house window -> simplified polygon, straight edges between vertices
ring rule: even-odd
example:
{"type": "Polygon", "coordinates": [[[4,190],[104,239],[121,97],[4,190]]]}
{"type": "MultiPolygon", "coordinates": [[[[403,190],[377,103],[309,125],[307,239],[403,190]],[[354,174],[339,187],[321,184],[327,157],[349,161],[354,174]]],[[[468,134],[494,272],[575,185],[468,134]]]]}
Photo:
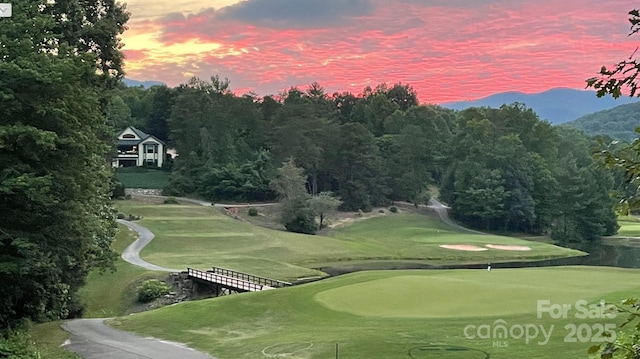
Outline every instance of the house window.
{"type": "Polygon", "coordinates": [[[150,153],[157,153],[157,145],[146,145],[147,151],[145,152],[150,153]]]}
{"type": "Polygon", "coordinates": [[[126,134],[122,135],[122,138],[125,139],[134,139],[136,138],[135,135],[131,134],[126,134]]]}

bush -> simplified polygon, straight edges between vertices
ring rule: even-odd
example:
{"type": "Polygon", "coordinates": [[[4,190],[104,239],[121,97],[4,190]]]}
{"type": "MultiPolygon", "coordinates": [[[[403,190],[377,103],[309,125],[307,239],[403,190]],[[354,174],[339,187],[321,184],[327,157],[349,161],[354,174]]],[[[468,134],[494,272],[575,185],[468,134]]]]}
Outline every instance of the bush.
{"type": "Polygon", "coordinates": [[[0,358],[19,359],[34,359],[41,358],[41,356],[34,344],[26,328],[22,328],[16,331],[11,331],[5,336],[0,336],[0,358]]]}
{"type": "Polygon", "coordinates": [[[164,295],[169,293],[170,287],[163,282],[156,279],[146,280],[137,290],[138,302],[148,302],[160,297],[164,295]]]}
{"type": "Polygon", "coordinates": [[[391,206],[389,209],[389,211],[393,213],[397,213],[398,212],[398,208],[395,206],[391,206]]]}
{"type": "Polygon", "coordinates": [[[255,208],[249,208],[248,211],[248,215],[251,216],[257,216],[258,214],[258,210],[255,208]]]}
{"type": "Polygon", "coordinates": [[[117,214],[117,219],[125,219],[126,216],[123,213],[119,212],[117,214]]]}
{"type": "Polygon", "coordinates": [[[315,215],[309,207],[305,207],[304,202],[288,207],[283,207],[282,214],[282,221],[286,229],[291,232],[310,234],[315,234],[317,227],[315,220],[315,215]]]}
{"type": "Polygon", "coordinates": [[[125,190],[125,186],[114,176],[111,180],[111,199],[120,199],[125,197],[126,195],[125,190]]]}
{"type": "Polygon", "coordinates": [[[164,200],[164,204],[179,204],[179,201],[174,197],[169,197],[164,200]]]}

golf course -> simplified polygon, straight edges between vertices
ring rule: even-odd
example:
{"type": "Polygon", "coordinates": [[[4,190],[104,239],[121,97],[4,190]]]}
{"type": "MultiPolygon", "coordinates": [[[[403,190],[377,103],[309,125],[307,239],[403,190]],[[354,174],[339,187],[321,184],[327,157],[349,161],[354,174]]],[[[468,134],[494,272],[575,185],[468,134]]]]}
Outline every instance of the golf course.
{"type": "Polygon", "coordinates": [[[226,215],[218,208],[192,205],[172,205],[141,203],[134,201],[118,201],[119,212],[143,217],[138,223],[152,231],[157,236],[141,253],[142,259],[157,265],[170,268],[185,268],[190,267],[205,270],[216,266],[281,280],[294,282],[299,279],[327,275],[315,268],[339,265],[352,267],[360,265],[373,266],[398,265],[411,263],[441,265],[465,263],[482,263],[506,261],[528,261],[575,256],[585,254],[578,251],[540,242],[527,241],[511,237],[466,232],[442,223],[435,217],[408,213],[395,214],[388,212],[352,222],[329,231],[326,235],[305,235],[276,230],[253,225],[247,221],[234,219],[226,215]],[[472,245],[486,249],[482,251],[449,250],[441,245],[472,245]],[[532,250],[514,251],[485,248],[489,245],[526,246],[532,250]]]}
{"type": "MultiPolygon", "coordinates": [[[[624,316],[611,311],[602,302],[615,302],[638,293],[637,270],[616,268],[575,266],[519,269],[397,270],[360,271],[282,289],[185,302],[154,310],[111,319],[108,324],[116,328],[156,338],[182,343],[218,358],[332,358],[338,353],[341,358],[510,358],[516,357],[539,358],[559,357],[574,358],[587,357],[587,349],[624,320],[624,316]],[[560,316],[555,310],[559,307],[567,308],[560,316]]],[[[443,264],[524,261],[575,256],[583,253],[549,244],[502,236],[466,232],[442,223],[434,217],[409,213],[383,213],[335,227],[322,235],[309,236],[279,231],[253,225],[240,213],[239,219],[230,218],[217,208],[183,204],[169,205],[131,200],[117,202],[119,212],[143,217],[138,223],[150,229],[157,236],[140,254],[148,262],[172,268],[193,267],[204,269],[217,266],[293,282],[302,278],[328,276],[317,269],[329,265],[367,266],[404,263],[443,264]],[[486,248],[481,251],[451,250],[440,246],[457,244],[486,248]],[[488,244],[499,246],[530,247],[525,252],[487,248],[488,244]]],[[[144,271],[127,271],[129,264],[120,262],[117,267],[131,278],[139,278],[144,271]]],[[[633,222],[624,222],[630,232],[635,229],[633,222]]],[[[93,276],[90,285],[100,280],[93,276]]]]}
{"type": "Polygon", "coordinates": [[[523,358],[584,358],[591,342],[571,341],[571,325],[597,329],[599,325],[618,323],[623,318],[578,319],[579,312],[571,309],[566,318],[555,319],[545,313],[541,319],[537,318],[537,300],[548,300],[551,304],[573,305],[581,300],[594,304],[601,300],[616,301],[638,291],[637,271],[605,268],[558,267],[499,270],[377,271],[355,273],[286,289],[224,297],[194,302],[187,302],[157,310],[116,319],[110,324],[118,328],[183,343],[221,358],[257,358],[278,357],[301,358],[331,358],[338,342],[341,358],[469,358],[473,351],[489,353],[491,358],[514,358],[514,353],[523,358]],[[502,324],[510,331],[504,338],[493,337],[495,326],[502,324]],[[479,328],[490,329],[490,336],[482,338],[479,328]],[[520,327],[529,328],[529,338],[521,336],[520,327]],[[465,348],[464,351],[446,351],[447,347],[465,348]],[[545,330],[548,340],[542,335],[545,330]]]}

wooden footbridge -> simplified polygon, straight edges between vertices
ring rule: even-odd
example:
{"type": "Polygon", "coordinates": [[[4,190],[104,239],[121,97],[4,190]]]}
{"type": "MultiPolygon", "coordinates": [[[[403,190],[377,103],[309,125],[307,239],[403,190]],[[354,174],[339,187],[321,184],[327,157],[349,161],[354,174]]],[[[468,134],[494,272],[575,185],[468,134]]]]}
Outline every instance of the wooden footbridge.
{"type": "Polygon", "coordinates": [[[218,267],[214,267],[210,271],[202,271],[188,267],[187,273],[189,278],[212,287],[215,291],[217,296],[227,294],[247,292],[253,292],[273,289],[291,286],[291,283],[276,280],[257,276],[249,274],[218,267]]]}

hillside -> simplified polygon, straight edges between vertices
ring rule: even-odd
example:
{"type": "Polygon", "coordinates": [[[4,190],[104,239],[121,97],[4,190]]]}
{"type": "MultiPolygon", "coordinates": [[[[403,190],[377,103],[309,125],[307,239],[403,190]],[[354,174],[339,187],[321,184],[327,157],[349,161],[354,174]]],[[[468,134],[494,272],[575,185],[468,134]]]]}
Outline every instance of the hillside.
{"type": "Polygon", "coordinates": [[[640,102],[617,106],[614,108],[597,112],[583,116],[573,121],[567,122],[566,125],[581,129],[590,135],[606,135],[614,139],[630,142],[638,136],[638,133],[634,131],[636,127],[640,127],[640,102]]]}
{"type": "Polygon", "coordinates": [[[638,101],[637,99],[624,97],[625,98],[614,99],[610,97],[597,98],[593,91],[578,90],[565,88],[556,88],[544,92],[533,94],[527,94],[519,92],[510,92],[495,94],[487,97],[472,101],[466,101],[446,103],[442,104],[443,107],[456,110],[460,110],[472,107],[479,107],[484,106],[497,108],[504,104],[510,104],[514,102],[524,103],[528,107],[533,109],[541,119],[546,120],[554,124],[559,124],[574,120],[582,116],[596,112],[608,109],[624,104],[634,103],[638,101]]]}

